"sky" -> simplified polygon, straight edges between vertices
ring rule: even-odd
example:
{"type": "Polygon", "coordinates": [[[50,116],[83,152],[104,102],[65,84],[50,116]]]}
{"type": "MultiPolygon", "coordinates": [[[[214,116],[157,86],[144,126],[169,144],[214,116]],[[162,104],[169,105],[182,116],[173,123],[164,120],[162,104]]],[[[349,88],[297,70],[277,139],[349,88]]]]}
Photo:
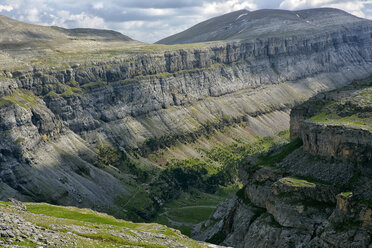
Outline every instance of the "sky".
{"type": "Polygon", "coordinates": [[[320,7],[332,7],[339,8],[360,17],[372,19],[372,0],[105,0],[0,0],[0,14],[25,22],[42,25],[51,25],[69,28],[83,27],[90,28],[110,29],[118,31],[134,39],[151,43],[184,30],[198,23],[213,17],[237,10],[246,9],[251,11],[259,9],[282,9],[293,10],[320,7]]]}

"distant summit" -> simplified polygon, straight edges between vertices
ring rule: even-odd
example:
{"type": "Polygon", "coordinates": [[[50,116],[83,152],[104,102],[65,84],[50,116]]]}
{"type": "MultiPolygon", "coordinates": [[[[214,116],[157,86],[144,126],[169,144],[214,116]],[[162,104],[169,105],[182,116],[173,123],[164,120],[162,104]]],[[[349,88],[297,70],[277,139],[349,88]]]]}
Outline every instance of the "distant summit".
{"type": "Polygon", "coordinates": [[[132,39],[118,32],[109,30],[92,29],[86,28],[68,29],[57,27],[42,26],[24,23],[4,16],[0,15],[0,48],[11,49],[26,47],[38,47],[46,43],[51,43],[49,44],[65,42],[65,43],[70,40],[80,40],[103,41],[132,41],[132,39]]]}
{"type": "Polygon", "coordinates": [[[225,40],[243,39],[278,36],[311,32],[323,31],[334,28],[335,26],[346,25],[363,22],[371,22],[367,20],[359,18],[341,10],[330,8],[319,8],[313,9],[295,11],[265,9],[252,12],[244,9],[213,18],[200,23],[184,31],[161,40],[155,43],[162,44],[181,44],[210,41],[225,40]]]}

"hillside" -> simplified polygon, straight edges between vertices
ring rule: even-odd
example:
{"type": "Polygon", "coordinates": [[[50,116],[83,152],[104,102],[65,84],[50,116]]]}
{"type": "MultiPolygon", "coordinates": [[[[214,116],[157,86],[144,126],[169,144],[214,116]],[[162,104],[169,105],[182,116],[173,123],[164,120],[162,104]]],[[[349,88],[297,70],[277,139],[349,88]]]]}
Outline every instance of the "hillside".
{"type": "Polygon", "coordinates": [[[121,41],[132,41],[132,39],[118,32],[109,30],[87,29],[82,28],[72,29],[67,29],[56,27],[41,26],[24,23],[7,17],[0,14],[0,29],[2,34],[0,38],[1,49],[8,49],[6,48],[18,49],[22,47],[41,47],[58,43],[67,43],[73,40],[92,40],[121,41]]]}
{"type": "Polygon", "coordinates": [[[340,12],[349,17],[337,19],[339,23],[325,22],[313,32],[289,34],[285,31],[279,36],[270,34],[260,39],[239,41],[235,40],[179,45],[147,44],[129,40],[112,31],[69,30],[31,25],[30,30],[41,35],[24,34],[22,27],[29,25],[2,18],[6,37],[18,37],[23,46],[7,47],[8,38],[1,41],[0,74],[0,199],[5,200],[11,197],[27,202],[44,202],[92,209],[129,220],[172,222],[189,228],[199,220],[184,220],[179,214],[184,207],[203,208],[206,199],[207,203],[200,220],[204,220],[217,204],[228,196],[240,182],[239,166],[246,157],[267,151],[272,147],[286,142],[289,126],[290,109],[319,92],[342,87],[354,80],[371,76],[372,72],[372,25],[370,21],[356,18],[340,12]],[[7,29],[7,22],[19,24],[19,29],[7,29]],[[57,42],[63,35],[69,42],[57,42]],[[192,199],[192,206],[188,205],[187,199],[192,199]]]}
{"type": "Polygon", "coordinates": [[[347,87],[318,95],[291,110],[291,132],[292,142],[287,145],[251,160],[245,164],[245,169],[249,171],[250,175],[244,187],[233,197],[221,204],[206,222],[198,225],[194,230],[194,238],[228,246],[241,247],[370,247],[372,243],[372,166],[371,97],[372,83],[370,78],[359,82],[355,82],[347,87]]]}
{"type": "Polygon", "coordinates": [[[139,247],[154,248],[177,247],[216,247],[205,243],[193,241],[185,236],[181,235],[179,231],[163,226],[156,224],[141,224],[123,221],[104,214],[85,209],[81,209],[70,207],[63,207],[46,204],[22,203],[11,198],[11,202],[0,202],[0,247],[94,247],[139,247]]]}
{"type": "Polygon", "coordinates": [[[294,38],[295,36],[309,34],[314,35],[319,32],[331,31],[335,28],[343,28],[367,25],[370,21],[353,16],[341,10],[329,8],[324,8],[320,9],[312,9],[296,11],[278,10],[265,10],[249,11],[244,9],[210,19],[196,25],[184,31],[161,40],[155,43],[162,44],[180,44],[224,40],[235,40],[258,39],[274,37],[290,36],[294,38]]]}

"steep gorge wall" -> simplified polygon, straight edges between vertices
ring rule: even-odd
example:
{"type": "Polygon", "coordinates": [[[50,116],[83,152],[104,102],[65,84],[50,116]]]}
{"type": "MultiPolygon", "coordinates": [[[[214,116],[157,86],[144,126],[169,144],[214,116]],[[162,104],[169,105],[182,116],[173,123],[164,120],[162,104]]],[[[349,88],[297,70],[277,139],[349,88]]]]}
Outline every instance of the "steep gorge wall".
{"type": "Polygon", "coordinates": [[[38,96],[43,97],[46,104],[64,123],[67,127],[79,134],[92,130],[103,128],[104,124],[130,118],[136,118],[176,106],[184,106],[213,97],[218,97],[236,92],[288,82],[297,82],[299,86],[293,86],[294,91],[291,102],[303,100],[318,91],[341,86],[353,79],[370,75],[371,70],[369,65],[372,61],[371,40],[372,27],[360,25],[348,31],[339,30],[329,33],[279,38],[256,39],[252,41],[220,42],[206,47],[139,55],[133,55],[131,59],[75,65],[68,69],[61,71],[46,70],[26,72],[11,72],[12,76],[10,86],[5,84],[1,91],[3,95],[11,94],[11,88],[30,89],[38,96]],[[59,86],[60,83],[83,89],[83,93],[63,94],[67,90],[59,86]],[[317,87],[304,80],[310,78],[323,84],[317,87]],[[52,91],[59,93],[47,95],[52,91]],[[304,93],[307,87],[311,89],[304,93]]]}

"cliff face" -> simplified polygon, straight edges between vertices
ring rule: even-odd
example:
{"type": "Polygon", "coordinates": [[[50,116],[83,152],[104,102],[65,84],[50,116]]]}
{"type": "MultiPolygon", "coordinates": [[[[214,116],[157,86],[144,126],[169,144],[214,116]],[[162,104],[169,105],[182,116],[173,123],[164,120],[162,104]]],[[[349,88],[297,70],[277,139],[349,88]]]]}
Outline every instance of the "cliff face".
{"type": "MultiPolygon", "coordinates": [[[[372,142],[371,131],[371,112],[372,108],[371,101],[371,91],[369,87],[358,89],[354,85],[340,91],[336,91],[326,94],[321,94],[309,100],[309,101],[294,108],[291,113],[291,135],[292,139],[300,136],[304,143],[304,151],[311,153],[341,159],[353,162],[368,163],[372,160],[371,147],[372,142]]],[[[367,80],[366,85],[370,84],[367,80]]]]}
{"type": "MultiPolygon", "coordinates": [[[[48,39],[48,46],[31,49],[3,46],[0,61],[2,72],[0,87],[0,169],[1,187],[0,198],[5,199],[10,196],[22,199],[91,207],[126,217],[125,209],[137,194],[146,194],[146,187],[138,180],[139,169],[155,176],[160,168],[140,157],[152,151],[151,142],[164,140],[164,146],[172,145],[177,138],[182,141],[186,137],[198,138],[208,124],[218,123],[225,117],[235,120],[242,120],[248,116],[263,119],[268,115],[280,112],[285,116],[288,109],[318,92],[343,86],[354,79],[372,75],[371,21],[360,21],[340,23],[327,30],[320,29],[312,34],[295,32],[289,35],[273,36],[241,41],[228,41],[179,46],[153,45],[113,38],[109,41],[98,39],[93,41],[81,34],[77,40],[70,37],[78,32],[62,32],[68,43],[59,43],[53,38],[48,39]],[[114,151],[110,160],[136,160],[140,165],[136,167],[129,163],[119,168],[112,165],[104,154],[106,150],[114,151]]],[[[277,125],[271,120],[271,126],[288,127],[287,118],[283,117],[277,125]]],[[[264,135],[260,126],[251,121],[247,124],[264,135]]],[[[155,204],[149,203],[144,211],[152,212],[155,204]]],[[[151,178],[146,183],[151,184],[151,178]]]]}
{"type": "MultiPolygon", "coordinates": [[[[86,65],[61,71],[40,70],[15,72],[13,86],[4,85],[2,94],[11,94],[10,88],[28,89],[38,96],[42,97],[47,107],[73,131],[78,134],[95,130],[120,120],[129,119],[141,128],[140,134],[135,137],[126,137],[133,146],[138,145],[151,136],[144,133],[150,131],[137,121],[143,116],[158,112],[169,112],[171,107],[186,109],[185,105],[237,92],[241,94],[252,94],[243,92],[254,89],[258,92],[269,90],[269,94],[278,99],[280,105],[288,107],[320,90],[344,85],[348,80],[369,75],[368,63],[372,59],[370,34],[372,28],[359,27],[351,32],[345,33],[341,31],[312,36],[277,38],[240,42],[222,43],[199,49],[178,50],[149,55],[137,55],[129,61],[123,60],[86,65]],[[292,96],[278,96],[274,92],[277,88],[292,96]],[[290,83],[283,87],[283,82],[296,82],[296,84],[290,83]]],[[[276,100],[264,99],[268,109],[260,104],[248,110],[248,105],[239,110],[241,116],[255,112],[267,112],[278,108],[276,100]]],[[[123,132],[131,133],[130,127],[120,125],[123,132]]],[[[165,132],[179,131],[176,125],[165,132]]],[[[218,111],[218,107],[214,107],[211,114],[218,111]]],[[[162,118],[167,122],[167,118],[162,118]]]]}
{"type": "Polygon", "coordinates": [[[194,238],[235,247],[368,247],[372,244],[371,236],[372,224],[371,220],[372,178],[371,141],[371,82],[366,80],[341,89],[319,94],[308,101],[294,108],[291,112],[291,131],[292,143],[255,159],[248,160],[244,167],[250,175],[245,186],[238,192],[236,197],[229,199],[218,207],[207,222],[197,225],[194,229],[194,238]]]}

